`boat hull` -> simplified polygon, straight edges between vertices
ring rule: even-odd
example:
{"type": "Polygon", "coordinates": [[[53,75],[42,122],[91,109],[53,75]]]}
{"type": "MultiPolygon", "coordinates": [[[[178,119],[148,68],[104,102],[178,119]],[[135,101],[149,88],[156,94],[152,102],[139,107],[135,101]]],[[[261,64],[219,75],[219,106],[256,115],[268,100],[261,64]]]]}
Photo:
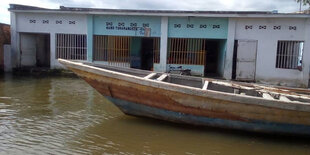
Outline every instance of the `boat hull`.
{"type": "Polygon", "coordinates": [[[246,122],[234,120],[230,120],[224,119],[214,118],[199,116],[188,114],[172,111],[157,108],[137,103],[130,102],[123,100],[117,99],[107,96],[105,97],[113,103],[124,113],[128,115],[132,115],[134,116],[151,118],[173,122],[178,123],[182,123],[199,126],[218,127],[218,128],[229,129],[243,130],[253,132],[259,132],[271,134],[281,134],[304,135],[310,135],[310,126],[299,125],[280,123],[274,123],[263,121],[253,120],[246,122]]]}
{"type": "Polygon", "coordinates": [[[249,102],[255,99],[250,98],[247,104],[247,98],[240,101],[231,95],[221,94],[224,98],[212,97],[218,94],[210,91],[204,91],[200,94],[201,90],[184,87],[179,87],[172,85],[168,86],[163,82],[155,82],[141,78],[130,77],[128,78],[113,72],[92,68],[67,65],[67,67],[78,75],[99,92],[110,100],[126,114],[153,118],[175,122],[206,126],[254,131],[272,133],[310,135],[310,112],[303,109],[302,105],[294,105],[283,103],[279,104],[273,101],[269,101],[277,104],[269,104],[269,102],[264,100],[259,100],[254,103],[249,102]],[[190,89],[187,94],[179,89],[190,89]]]}

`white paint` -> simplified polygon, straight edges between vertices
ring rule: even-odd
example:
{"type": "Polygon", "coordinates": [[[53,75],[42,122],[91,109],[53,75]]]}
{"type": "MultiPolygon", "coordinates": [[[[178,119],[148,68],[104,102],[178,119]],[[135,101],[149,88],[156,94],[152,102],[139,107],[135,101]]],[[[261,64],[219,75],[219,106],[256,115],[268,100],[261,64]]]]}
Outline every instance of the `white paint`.
{"type": "Polygon", "coordinates": [[[160,64],[154,64],[154,70],[163,72],[167,71],[167,57],[168,16],[185,16],[208,17],[222,17],[229,18],[229,22],[226,53],[225,58],[224,72],[223,77],[226,79],[231,79],[232,71],[234,43],[235,40],[258,40],[256,66],[256,81],[289,86],[305,86],[308,84],[310,63],[310,15],[290,14],[231,14],[187,13],[157,13],[125,12],[109,11],[105,12],[53,11],[20,10],[11,12],[11,44],[12,66],[16,67],[20,66],[20,41],[19,32],[36,33],[46,33],[50,34],[50,50],[51,54],[50,58],[51,68],[61,68],[62,66],[55,58],[55,34],[59,33],[74,34],[87,34],[87,14],[130,15],[134,15],[161,16],[160,64]],[[278,40],[301,40],[305,42],[304,46],[303,71],[292,69],[283,69],[275,68],[276,54],[278,40]],[[268,29],[264,30],[257,28],[261,25],[266,25],[268,29]],[[288,30],[288,26],[297,26],[297,30],[288,30]],[[245,30],[245,25],[253,25],[252,29],[245,30]],[[273,26],[278,26],[281,25],[281,30],[273,30],[273,26]],[[28,21],[33,19],[37,20],[34,25],[28,21]],[[63,24],[56,24],[56,20],[62,20],[63,24]],[[43,24],[43,20],[49,20],[49,24],[43,24]],[[76,21],[76,24],[69,24],[69,21],[76,21]]]}
{"type": "Polygon", "coordinates": [[[39,14],[31,13],[25,13],[21,14],[18,14],[17,19],[17,28],[18,32],[42,33],[56,33],[77,34],[86,34],[87,32],[87,24],[86,15],[81,15],[59,14],[49,14],[43,13],[39,14]],[[48,20],[49,24],[43,24],[43,20],[48,20]],[[36,23],[30,23],[30,20],[36,20],[36,23]],[[62,24],[56,24],[56,21],[62,21],[62,24]],[[69,21],[75,21],[75,24],[69,24],[69,21]]]}
{"type": "Polygon", "coordinates": [[[11,59],[12,67],[14,68],[20,66],[18,65],[19,63],[19,59],[18,61],[19,55],[19,38],[16,28],[16,13],[12,12],[11,11],[10,17],[11,15],[11,24],[10,28],[11,34],[11,59]]]}
{"type": "Polygon", "coordinates": [[[236,19],[232,18],[230,18],[228,24],[228,30],[227,43],[227,47],[225,57],[224,69],[224,73],[223,77],[226,79],[231,79],[232,77],[232,70],[233,58],[234,44],[235,40],[236,24],[236,19]]]}
{"type": "Polygon", "coordinates": [[[101,61],[93,61],[93,63],[98,64],[106,65],[113,66],[117,67],[130,68],[130,63],[124,62],[115,62],[101,61]]]}
{"type": "Polygon", "coordinates": [[[168,17],[162,17],[161,22],[161,30],[160,47],[160,66],[158,71],[162,72],[166,72],[167,60],[167,51],[168,35],[168,17]]]}
{"type": "Polygon", "coordinates": [[[10,72],[12,71],[12,67],[11,54],[11,45],[9,45],[5,44],[4,47],[4,71],[6,72],[10,72]]]}
{"type": "Polygon", "coordinates": [[[304,78],[305,82],[308,82],[308,88],[310,85],[309,81],[310,79],[310,42],[309,44],[310,40],[310,17],[305,23],[305,30],[306,28],[305,32],[304,37],[305,35],[305,42],[304,47],[303,60],[302,58],[303,63],[302,65],[304,74],[303,75],[303,80],[304,78]]]}
{"type": "Polygon", "coordinates": [[[248,81],[254,81],[255,79],[256,61],[257,41],[258,40],[238,40],[237,56],[236,71],[236,78],[237,80],[248,81]]]}
{"type": "Polygon", "coordinates": [[[55,34],[59,33],[70,34],[87,34],[87,18],[85,14],[75,15],[71,14],[43,13],[17,13],[11,12],[11,27],[12,57],[14,58],[14,62],[12,62],[16,68],[17,67],[20,66],[20,49],[19,45],[20,45],[19,37],[20,33],[39,33],[50,34],[50,54],[51,52],[50,60],[50,64],[51,68],[64,68],[56,59],[55,34]],[[56,24],[56,20],[61,20],[63,24],[56,24]],[[47,24],[43,24],[43,20],[47,20],[50,22],[47,24]],[[30,23],[30,20],[36,20],[36,23],[30,23]],[[69,21],[75,21],[75,24],[69,24],[69,21]]]}
{"type": "Polygon", "coordinates": [[[238,19],[236,25],[236,30],[235,39],[240,40],[258,40],[257,50],[256,69],[256,81],[266,83],[289,86],[307,86],[308,82],[309,58],[309,37],[305,37],[310,35],[305,33],[306,31],[306,19],[289,18],[285,19],[267,19],[259,18],[257,19],[238,19]],[[305,41],[304,47],[305,45],[303,64],[304,69],[300,71],[296,69],[281,69],[275,67],[276,61],[277,48],[277,44],[279,40],[298,40],[305,41]],[[289,30],[289,26],[296,26],[298,30],[289,30]],[[276,26],[281,26],[281,30],[274,30],[273,27],[276,26]],[[267,26],[267,29],[259,29],[259,26],[267,26]],[[245,29],[246,25],[252,26],[252,29],[245,29]]]}
{"type": "Polygon", "coordinates": [[[36,51],[37,53],[36,44],[36,36],[31,34],[20,34],[20,38],[21,42],[20,44],[21,52],[21,66],[35,66],[36,64],[36,51]]]}

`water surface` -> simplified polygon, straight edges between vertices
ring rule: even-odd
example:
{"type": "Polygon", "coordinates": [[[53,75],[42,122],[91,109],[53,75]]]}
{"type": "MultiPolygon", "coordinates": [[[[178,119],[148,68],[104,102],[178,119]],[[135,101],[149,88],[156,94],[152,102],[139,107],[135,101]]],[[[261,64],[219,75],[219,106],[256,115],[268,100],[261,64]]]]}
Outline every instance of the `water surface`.
{"type": "Polygon", "coordinates": [[[5,75],[0,78],[0,154],[87,154],[91,153],[96,154],[108,153],[117,154],[261,154],[310,154],[310,139],[304,139],[300,137],[284,137],[230,131],[181,125],[150,119],[138,118],[125,115],[110,102],[93,89],[86,83],[78,78],[68,77],[49,77],[19,76],[5,75]]]}

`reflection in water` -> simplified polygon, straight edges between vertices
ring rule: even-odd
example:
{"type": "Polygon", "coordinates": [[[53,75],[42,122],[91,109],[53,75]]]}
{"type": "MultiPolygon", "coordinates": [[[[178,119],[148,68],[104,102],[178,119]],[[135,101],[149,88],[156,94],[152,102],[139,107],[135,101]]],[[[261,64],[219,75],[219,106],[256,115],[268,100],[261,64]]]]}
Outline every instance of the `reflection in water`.
{"type": "Polygon", "coordinates": [[[243,134],[242,132],[218,131],[218,129],[212,129],[197,127],[193,128],[188,126],[179,125],[150,119],[145,119],[127,116],[122,113],[111,103],[90,87],[83,81],[77,78],[47,77],[36,78],[32,77],[15,77],[10,75],[0,78],[0,153],[22,154],[45,153],[55,154],[74,153],[82,154],[89,153],[104,153],[131,154],[281,154],[310,154],[310,150],[309,139],[300,139],[292,137],[281,138],[252,134],[243,134]]]}

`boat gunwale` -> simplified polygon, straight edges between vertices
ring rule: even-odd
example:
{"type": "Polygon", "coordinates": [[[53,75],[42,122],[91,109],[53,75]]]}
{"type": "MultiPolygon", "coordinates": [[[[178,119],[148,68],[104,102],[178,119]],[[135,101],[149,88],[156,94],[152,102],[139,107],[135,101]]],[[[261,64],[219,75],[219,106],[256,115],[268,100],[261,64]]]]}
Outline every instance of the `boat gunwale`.
{"type": "Polygon", "coordinates": [[[298,111],[310,112],[310,104],[308,103],[292,101],[290,102],[277,100],[273,100],[264,98],[237,94],[228,93],[219,91],[209,90],[203,90],[202,88],[198,88],[194,87],[177,84],[154,80],[132,75],[114,71],[89,65],[85,64],[82,62],[73,61],[61,59],[58,59],[60,63],[68,67],[104,76],[111,78],[122,80],[151,87],[153,87],[177,92],[191,95],[195,96],[206,97],[214,99],[245,104],[262,106],[275,108],[291,110],[298,111]]]}

